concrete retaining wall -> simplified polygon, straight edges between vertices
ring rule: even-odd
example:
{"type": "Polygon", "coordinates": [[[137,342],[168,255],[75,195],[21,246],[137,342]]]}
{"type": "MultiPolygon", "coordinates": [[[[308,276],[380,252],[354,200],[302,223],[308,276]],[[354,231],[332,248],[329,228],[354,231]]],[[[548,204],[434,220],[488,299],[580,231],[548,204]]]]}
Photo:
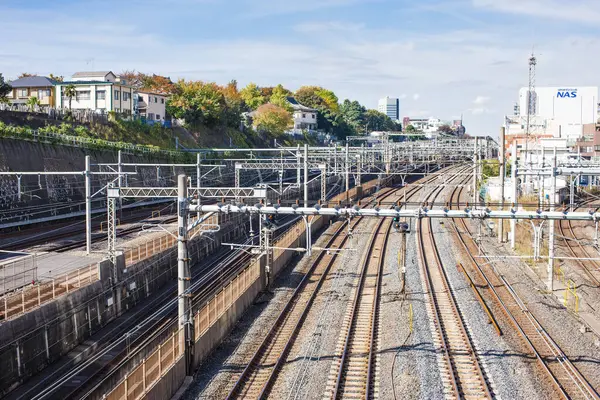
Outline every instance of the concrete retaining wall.
{"type": "MultiPolygon", "coordinates": [[[[18,317],[1,323],[0,328],[0,395],[7,392],[59,359],[100,329],[144,299],[150,296],[175,279],[177,274],[176,247],[129,266],[126,276],[115,291],[111,286],[112,266],[107,260],[99,264],[101,280],[58,298],[18,317]]],[[[221,229],[211,240],[199,236],[189,242],[189,253],[193,263],[203,259],[218,249],[222,241],[230,241],[247,231],[247,217],[237,216],[224,216],[221,229]]],[[[118,270],[124,270],[124,260],[122,255],[118,261],[118,270]]]]}

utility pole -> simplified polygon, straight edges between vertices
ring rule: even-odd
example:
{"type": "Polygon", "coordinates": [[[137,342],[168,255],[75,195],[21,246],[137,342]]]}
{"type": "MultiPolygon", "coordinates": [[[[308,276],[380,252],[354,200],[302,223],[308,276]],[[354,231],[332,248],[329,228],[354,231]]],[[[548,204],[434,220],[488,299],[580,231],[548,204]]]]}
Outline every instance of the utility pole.
{"type": "Polygon", "coordinates": [[[309,178],[308,173],[308,144],[305,144],[304,147],[304,207],[308,207],[309,178]]]}
{"type": "MultiPolygon", "coordinates": [[[[517,178],[517,153],[516,151],[517,143],[514,139],[512,147],[512,162],[511,171],[512,189],[513,207],[518,208],[518,201],[517,178]]],[[[513,219],[511,219],[511,249],[515,250],[516,232],[516,221],[513,219]]]]}
{"type": "Polygon", "coordinates": [[[346,195],[346,200],[348,200],[349,183],[350,179],[350,173],[349,152],[349,145],[347,141],[346,143],[345,156],[345,166],[346,170],[345,175],[345,189],[347,194],[346,195]]]}
{"type": "MultiPolygon", "coordinates": [[[[505,198],[504,194],[505,184],[505,127],[502,127],[500,131],[499,167],[501,197],[500,198],[500,210],[504,211],[504,206],[505,198]]],[[[503,220],[499,218],[498,223],[498,244],[503,242],[504,229],[503,228],[503,220]]]]}
{"type": "MultiPolygon", "coordinates": [[[[553,275],[554,267],[555,245],[554,241],[555,237],[555,222],[556,221],[552,220],[548,222],[550,223],[549,232],[549,252],[547,284],[549,291],[552,292],[553,290],[553,275]]],[[[554,147],[553,152],[552,172],[551,181],[550,207],[550,211],[555,211],[556,193],[556,176],[557,158],[556,147],[554,147]]]]}
{"type": "Polygon", "coordinates": [[[479,202],[479,197],[477,191],[478,176],[477,178],[478,171],[478,139],[476,136],[474,142],[473,166],[473,207],[476,207],[479,202]]]}
{"type": "Polygon", "coordinates": [[[186,365],[186,376],[191,375],[190,367],[191,349],[190,344],[192,340],[190,318],[190,295],[188,292],[191,280],[187,245],[188,237],[188,203],[187,176],[182,174],[178,176],[178,273],[178,311],[179,333],[180,346],[185,347],[186,365]]]}
{"type": "Polygon", "coordinates": [[[85,186],[86,208],[86,253],[89,255],[91,251],[91,232],[92,228],[91,209],[92,208],[91,201],[91,167],[90,156],[86,154],[85,159],[85,186]]]}

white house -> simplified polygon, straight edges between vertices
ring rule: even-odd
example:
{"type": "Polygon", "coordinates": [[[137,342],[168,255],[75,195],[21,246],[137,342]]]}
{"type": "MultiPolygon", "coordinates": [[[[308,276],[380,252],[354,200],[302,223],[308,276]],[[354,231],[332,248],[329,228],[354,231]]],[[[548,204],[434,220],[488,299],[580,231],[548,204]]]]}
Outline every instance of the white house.
{"type": "Polygon", "coordinates": [[[100,112],[108,112],[112,111],[127,115],[133,115],[135,109],[137,97],[134,89],[118,78],[115,74],[110,71],[103,71],[99,72],[78,72],[73,75],[71,81],[60,82],[56,84],[55,89],[56,90],[55,103],[55,108],[65,109],[69,108],[69,99],[71,102],[70,107],[75,110],[92,110],[100,112]],[[76,92],[76,96],[70,99],[65,94],[65,88],[70,85],[75,86],[76,92]]]}
{"type": "Polygon", "coordinates": [[[168,96],[161,94],[145,91],[138,91],[137,106],[139,115],[149,121],[164,121],[166,113],[166,103],[168,96]]]}
{"type": "Polygon", "coordinates": [[[295,98],[291,97],[287,97],[287,100],[290,104],[293,110],[293,119],[294,123],[293,132],[298,133],[305,130],[311,131],[312,130],[317,130],[317,110],[307,107],[297,102],[295,98]]]}

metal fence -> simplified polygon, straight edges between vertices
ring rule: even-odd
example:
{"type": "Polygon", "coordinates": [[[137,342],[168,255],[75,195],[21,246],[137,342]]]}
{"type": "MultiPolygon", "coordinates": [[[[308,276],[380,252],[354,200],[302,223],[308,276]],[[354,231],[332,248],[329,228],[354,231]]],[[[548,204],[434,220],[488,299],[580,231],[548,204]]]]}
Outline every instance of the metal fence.
{"type": "Polygon", "coordinates": [[[0,297],[0,320],[4,319],[13,318],[45,303],[53,300],[57,297],[71,292],[96,281],[99,279],[98,264],[94,263],[62,275],[60,275],[42,283],[36,283],[24,288],[18,292],[0,297]]]}
{"type": "MultiPolygon", "coordinates": [[[[129,249],[124,252],[125,261],[127,266],[132,265],[140,261],[174,247],[177,243],[177,237],[173,234],[166,234],[129,249]]],[[[203,224],[210,225],[218,225],[219,217],[215,214],[206,218],[203,224]]],[[[193,237],[198,234],[203,229],[202,225],[198,225],[188,232],[188,237],[193,237]]]]}
{"type": "Polygon", "coordinates": [[[201,307],[198,310],[194,315],[195,341],[198,341],[219,319],[224,313],[230,309],[238,298],[243,295],[246,291],[260,276],[260,262],[255,260],[217,293],[201,307]]]}
{"type": "Polygon", "coordinates": [[[156,350],[142,360],[140,364],[133,369],[109,394],[104,397],[108,400],[135,400],[143,398],[146,393],[183,357],[184,353],[183,339],[184,335],[183,328],[175,332],[163,342],[157,346],[156,350]]]}
{"type": "Polygon", "coordinates": [[[7,261],[0,264],[0,295],[10,292],[34,283],[37,281],[37,269],[36,254],[30,254],[13,261],[7,261]]]}

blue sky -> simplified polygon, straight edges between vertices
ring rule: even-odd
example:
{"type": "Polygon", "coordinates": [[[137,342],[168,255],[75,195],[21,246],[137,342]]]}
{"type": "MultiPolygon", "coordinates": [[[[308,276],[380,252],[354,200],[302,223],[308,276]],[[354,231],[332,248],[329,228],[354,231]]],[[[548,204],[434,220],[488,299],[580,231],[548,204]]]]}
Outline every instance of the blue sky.
{"type": "Polygon", "coordinates": [[[214,81],[222,84],[236,78],[241,86],[253,81],[260,85],[282,84],[293,90],[304,84],[322,85],[335,91],[341,99],[350,98],[374,108],[379,98],[387,95],[401,97],[401,116],[455,118],[463,114],[466,127],[474,134],[497,134],[503,114],[510,113],[520,87],[527,85],[527,60],[533,46],[538,54],[537,85],[598,86],[597,56],[600,52],[600,0],[314,0],[292,1],[260,0],[76,0],[0,0],[1,25],[0,72],[10,78],[24,72],[70,76],[73,72],[91,69],[121,71],[129,69],[181,78],[214,81]]]}

